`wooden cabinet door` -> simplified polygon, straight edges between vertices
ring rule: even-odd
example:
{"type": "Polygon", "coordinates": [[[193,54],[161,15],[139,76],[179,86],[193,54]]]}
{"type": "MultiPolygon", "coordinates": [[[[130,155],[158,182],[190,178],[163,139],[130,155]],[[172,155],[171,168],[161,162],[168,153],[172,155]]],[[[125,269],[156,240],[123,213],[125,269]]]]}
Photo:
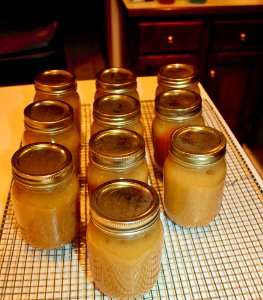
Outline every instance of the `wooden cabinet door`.
{"type": "Polygon", "coordinates": [[[204,85],[209,95],[236,136],[241,143],[246,139],[255,121],[253,118],[253,114],[257,111],[257,108],[260,104],[260,98],[263,98],[259,91],[259,87],[263,85],[262,70],[262,53],[258,52],[244,52],[242,53],[225,52],[221,53],[215,53],[210,55],[207,73],[207,79],[204,85]]]}

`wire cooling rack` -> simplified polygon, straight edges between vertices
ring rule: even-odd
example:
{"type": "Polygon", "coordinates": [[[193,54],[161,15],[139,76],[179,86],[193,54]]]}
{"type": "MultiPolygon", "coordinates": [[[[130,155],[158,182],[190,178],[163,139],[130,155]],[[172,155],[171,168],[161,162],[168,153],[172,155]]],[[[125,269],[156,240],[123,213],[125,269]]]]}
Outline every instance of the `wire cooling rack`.
{"type": "MultiPolygon", "coordinates": [[[[207,100],[203,99],[203,115],[207,125],[217,128],[224,133],[228,141],[226,158],[227,164],[227,176],[222,207],[219,214],[211,224],[202,228],[190,229],[179,227],[167,218],[161,205],[161,218],[164,226],[165,236],[161,271],[156,284],[142,299],[263,299],[263,240],[262,236],[263,220],[263,213],[262,190],[246,163],[217,113],[207,100]]],[[[8,197],[0,230],[0,299],[109,299],[95,288],[89,269],[86,239],[86,226],[88,218],[88,202],[85,183],[89,134],[89,130],[92,119],[92,106],[83,104],[82,109],[81,179],[81,228],[75,240],[61,249],[54,251],[43,251],[34,249],[23,241],[17,229],[10,194],[8,197]]],[[[163,195],[162,179],[155,169],[153,163],[153,153],[151,137],[151,125],[154,114],[154,101],[146,101],[141,103],[142,119],[146,130],[145,135],[147,159],[150,172],[150,184],[155,188],[161,199],[163,195]]]]}

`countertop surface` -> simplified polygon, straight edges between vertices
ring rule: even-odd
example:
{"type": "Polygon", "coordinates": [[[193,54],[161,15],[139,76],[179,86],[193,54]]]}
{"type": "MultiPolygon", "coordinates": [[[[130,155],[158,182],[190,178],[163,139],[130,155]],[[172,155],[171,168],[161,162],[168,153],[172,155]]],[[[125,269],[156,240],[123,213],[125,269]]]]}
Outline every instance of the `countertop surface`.
{"type": "MultiPolygon", "coordinates": [[[[181,227],[171,221],[165,214],[162,203],[163,181],[154,167],[153,149],[151,135],[151,126],[154,115],[154,98],[157,81],[156,77],[139,77],[137,81],[141,103],[142,121],[145,127],[145,136],[146,158],[149,169],[149,182],[160,197],[160,215],[164,229],[164,244],[161,270],[156,284],[141,299],[155,300],[180,299],[263,299],[262,257],[263,251],[262,231],[263,221],[263,205],[262,198],[263,182],[233,134],[201,85],[202,111],[206,124],[220,130],[227,137],[227,175],[222,206],[218,215],[213,222],[207,226],[196,228],[181,227]]],[[[56,250],[43,250],[33,248],[24,241],[17,227],[10,193],[11,179],[11,156],[19,148],[23,129],[23,108],[33,100],[34,90],[33,85],[0,88],[0,132],[1,136],[0,151],[0,197],[1,202],[0,211],[4,212],[0,230],[0,299],[48,299],[89,300],[106,298],[96,287],[90,272],[88,249],[86,239],[86,230],[89,219],[89,200],[86,188],[86,167],[88,159],[88,143],[90,136],[90,127],[92,123],[92,106],[95,89],[95,81],[78,81],[78,91],[80,95],[82,107],[81,162],[81,178],[80,201],[81,227],[75,239],[64,247],[56,250]]]]}
{"type": "Polygon", "coordinates": [[[188,0],[177,0],[172,4],[160,4],[157,0],[149,1],[142,1],[122,0],[128,12],[129,16],[149,16],[160,15],[183,14],[208,14],[249,13],[263,13],[263,0],[208,0],[202,4],[196,4],[192,3],[188,0]]]}

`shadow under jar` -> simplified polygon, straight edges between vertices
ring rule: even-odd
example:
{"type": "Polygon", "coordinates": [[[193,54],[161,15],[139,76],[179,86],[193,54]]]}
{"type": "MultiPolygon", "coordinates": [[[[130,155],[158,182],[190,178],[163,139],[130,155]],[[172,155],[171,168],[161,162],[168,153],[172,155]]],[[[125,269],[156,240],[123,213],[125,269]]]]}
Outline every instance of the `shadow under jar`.
{"type": "Polygon", "coordinates": [[[79,133],[74,123],[73,110],[71,106],[63,101],[53,100],[42,100],[29,104],[24,110],[24,130],[22,138],[22,146],[29,144],[39,142],[49,142],[61,144],[68,148],[71,152],[73,159],[74,170],[78,173],[79,172],[80,138],[79,133]]]}
{"type": "Polygon", "coordinates": [[[143,182],[148,183],[148,179],[149,171],[145,156],[145,143],[143,137],[139,134],[133,131],[126,129],[107,129],[94,134],[89,141],[89,160],[87,168],[87,181],[89,193],[90,194],[100,185],[108,181],[115,179],[136,179],[143,182]]]}
{"type": "Polygon", "coordinates": [[[155,100],[155,116],[152,123],[152,136],[154,155],[155,165],[162,174],[165,161],[168,154],[170,138],[173,131],[180,127],[188,125],[206,125],[202,115],[202,100],[200,95],[190,90],[180,89],[176,89],[160,93],[155,100]]]}
{"type": "Polygon", "coordinates": [[[109,297],[124,298],[131,298],[141,296],[150,290],[156,282],[160,271],[164,232],[163,227],[159,214],[159,199],[155,190],[150,186],[144,183],[134,180],[113,180],[98,187],[92,196],[90,206],[91,217],[87,229],[87,240],[91,273],[97,288],[109,297]]]}
{"type": "Polygon", "coordinates": [[[225,160],[226,144],[226,140],[223,134],[219,131],[211,127],[203,126],[187,126],[178,129],[174,132],[171,138],[169,153],[165,162],[163,175],[164,191],[164,207],[168,217],[178,225],[188,227],[199,227],[207,225],[216,217],[220,210],[222,200],[226,174],[226,164],[225,160]]]}
{"type": "Polygon", "coordinates": [[[80,219],[79,208],[79,184],[78,179],[73,169],[72,156],[69,150],[61,145],[49,143],[35,143],[22,147],[13,154],[12,161],[13,182],[11,190],[11,197],[18,226],[24,240],[32,246],[41,249],[55,249],[70,243],[74,238],[79,228],[80,219]]]}

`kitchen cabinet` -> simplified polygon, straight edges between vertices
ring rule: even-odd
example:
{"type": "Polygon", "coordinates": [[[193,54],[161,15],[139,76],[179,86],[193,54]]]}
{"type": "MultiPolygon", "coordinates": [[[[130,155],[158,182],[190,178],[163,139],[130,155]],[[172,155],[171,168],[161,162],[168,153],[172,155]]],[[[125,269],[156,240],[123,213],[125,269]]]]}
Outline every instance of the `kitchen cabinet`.
{"type": "Polygon", "coordinates": [[[131,4],[124,0],[121,5],[124,23],[123,49],[122,58],[123,66],[135,70],[138,76],[156,75],[159,67],[165,64],[181,62],[195,65],[199,68],[200,81],[238,139],[242,143],[251,138],[252,133],[263,114],[257,111],[262,97],[263,76],[263,4],[259,5],[245,5],[243,0],[239,6],[236,0],[234,5],[223,5],[224,1],[220,1],[220,6],[212,5],[215,1],[207,1],[207,5],[201,6],[188,5],[158,6],[154,1],[150,4],[143,3],[141,10],[139,5],[131,4]]]}

